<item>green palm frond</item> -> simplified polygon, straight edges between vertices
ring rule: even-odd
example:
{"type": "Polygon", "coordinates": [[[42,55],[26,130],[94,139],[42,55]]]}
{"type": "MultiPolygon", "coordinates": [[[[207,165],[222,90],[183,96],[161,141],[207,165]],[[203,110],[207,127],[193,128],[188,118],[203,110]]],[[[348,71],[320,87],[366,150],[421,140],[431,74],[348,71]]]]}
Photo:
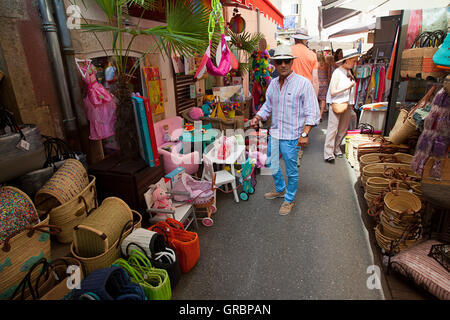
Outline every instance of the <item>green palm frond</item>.
{"type": "Polygon", "coordinates": [[[243,32],[239,34],[233,32],[231,29],[227,28],[227,32],[228,34],[231,38],[231,42],[234,46],[240,50],[244,51],[249,55],[253,53],[253,51],[257,49],[259,45],[260,40],[264,38],[264,35],[260,33],[256,32],[256,33],[243,32]]]}

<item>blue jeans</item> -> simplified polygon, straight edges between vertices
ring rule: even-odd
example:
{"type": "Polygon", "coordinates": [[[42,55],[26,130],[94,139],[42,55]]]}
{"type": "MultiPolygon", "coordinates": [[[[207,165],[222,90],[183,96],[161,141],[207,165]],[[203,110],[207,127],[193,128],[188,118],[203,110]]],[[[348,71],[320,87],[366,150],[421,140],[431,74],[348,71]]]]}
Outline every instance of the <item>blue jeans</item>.
{"type": "Polygon", "coordinates": [[[285,162],[288,181],[285,197],[285,202],[293,202],[298,188],[298,153],[301,147],[297,146],[298,140],[279,140],[275,138],[269,137],[267,154],[269,161],[268,165],[272,172],[276,188],[276,192],[283,192],[286,188],[284,177],[280,165],[280,153],[285,162]]]}

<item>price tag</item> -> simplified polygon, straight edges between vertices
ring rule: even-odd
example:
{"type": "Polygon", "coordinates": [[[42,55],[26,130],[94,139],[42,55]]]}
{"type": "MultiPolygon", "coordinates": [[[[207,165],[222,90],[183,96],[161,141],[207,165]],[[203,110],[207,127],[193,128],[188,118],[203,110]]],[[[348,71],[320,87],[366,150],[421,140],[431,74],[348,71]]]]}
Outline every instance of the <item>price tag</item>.
{"type": "Polygon", "coordinates": [[[23,139],[21,139],[21,141],[17,144],[17,148],[21,149],[25,151],[29,151],[30,147],[30,143],[23,139]]]}

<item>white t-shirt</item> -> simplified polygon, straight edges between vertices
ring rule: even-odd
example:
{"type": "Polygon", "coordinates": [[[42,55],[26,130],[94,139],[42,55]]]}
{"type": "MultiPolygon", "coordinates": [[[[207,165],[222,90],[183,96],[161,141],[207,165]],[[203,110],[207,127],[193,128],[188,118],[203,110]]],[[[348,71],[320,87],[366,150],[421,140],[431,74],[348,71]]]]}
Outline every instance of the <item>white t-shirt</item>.
{"type": "Polygon", "coordinates": [[[332,97],[330,93],[330,89],[334,88],[334,91],[340,91],[350,86],[352,82],[347,76],[347,70],[344,69],[340,67],[335,69],[332,75],[329,86],[326,99],[326,103],[338,103],[349,102],[352,106],[355,102],[354,92],[355,86],[348,90],[346,90],[332,97]]]}

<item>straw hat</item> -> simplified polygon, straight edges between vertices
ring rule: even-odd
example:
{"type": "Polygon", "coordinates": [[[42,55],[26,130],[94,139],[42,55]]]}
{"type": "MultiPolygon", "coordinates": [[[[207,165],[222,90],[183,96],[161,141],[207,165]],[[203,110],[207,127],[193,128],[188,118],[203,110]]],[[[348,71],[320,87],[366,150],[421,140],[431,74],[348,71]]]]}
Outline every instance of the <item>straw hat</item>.
{"type": "Polygon", "coordinates": [[[337,63],[341,63],[345,60],[355,57],[359,57],[363,55],[362,53],[357,53],[359,52],[355,49],[351,49],[349,50],[345,50],[343,53],[343,58],[335,62],[337,63]]]}
{"type": "Polygon", "coordinates": [[[308,34],[308,33],[307,29],[303,28],[300,28],[296,30],[294,35],[291,36],[291,38],[302,40],[310,40],[311,38],[308,34]]]}
{"type": "Polygon", "coordinates": [[[290,46],[286,45],[279,45],[275,50],[273,56],[269,58],[273,59],[271,60],[288,59],[294,59],[298,57],[294,56],[293,55],[292,50],[290,46]]]}

